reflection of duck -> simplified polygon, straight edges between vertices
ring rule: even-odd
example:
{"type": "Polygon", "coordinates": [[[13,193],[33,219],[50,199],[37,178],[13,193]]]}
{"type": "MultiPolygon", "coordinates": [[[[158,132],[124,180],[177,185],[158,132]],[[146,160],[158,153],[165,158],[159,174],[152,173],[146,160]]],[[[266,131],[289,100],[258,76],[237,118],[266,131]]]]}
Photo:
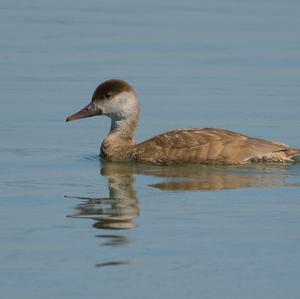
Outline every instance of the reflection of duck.
{"type": "Polygon", "coordinates": [[[153,165],[141,163],[123,162],[107,162],[103,161],[103,167],[101,170],[102,175],[107,176],[114,174],[114,176],[120,176],[133,174],[164,178],[164,182],[154,183],[149,186],[164,190],[175,190],[208,191],[229,189],[250,188],[276,187],[291,186],[299,186],[296,184],[289,183],[286,179],[289,175],[287,166],[275,165],[249,165],[247,168],[239,166],[233,167],[210,167],[203,165],[162,166],[153,165]]]}
{"type": "Polygon", "coordinates": [[[156,164],[181,164],[185,163],[204,164],[244,164],[254,162],[277,162],[292,161],[293,157],[300,156],[300,149],[292,149],[288,146],[282,143],[270,141],[249,137],[235,132],[219,129],[206,128],[202,129],[179,129],[161,134],[139,144],[135,144],[134,137],[139,117],[140,107],[138,97],[133,88],[126,82],[119,80],[109,80],[98,86],[93,95],[92,101],[79,112],[67,118],[68,121],[99,115],[105,115],[111,118],[111,129],[108,136],[103,142],[101,148],[101,156],[111,161],[118,161],[129,160],[149,162],[156,164]]]}
{"type": "MultiPolygon", "coordinates": [[[[210,167],[201,165],[187,166],[160,166],[140,163],[124,162],[112,162],[102,161],[101,175],[108,177],[109,197],[102,198],[76,197],[85,201],[77,206],[78,214],[70,216],[77,218],[89,218],[97,221],[93,226],[96,228],[119,229],[136,227],[133,221],[139,214],[139,203],[137,194],[135,188],[135,182],[134,175],[143,175],[154,177],[163,178],[162,182],[154,183],[149,186],[167,191],[174,190],[208,191],[217,190],[247,188],[279,187],[288,186],[300,186],[296,183],[290,183],[288,180],[290,167],[278,165],[254,165],[247,167],[210,167]]],[[[124,242],[123,239],[115,239],[113,243],[124,242]]]]}
{"type": "MultiPolygon", "coordinates": [[[[203,191],[215,190],[260,187],[285,186],[293,185],[288,182],[294,174],[297,180],[297,165],[284,166],[280,165],[266,166],[268,165],[253,165],[246,168],[236,167],[209,167],[201,165],[187,166],[160,166],[140,163],[124,162],[113,162],[101,161],[101,175],[108,177],[108,182],[109,196],[101,198],[77,197],[84,201],[76,206],[78,213],[70,217],[91,219],[95,221],[93,227],[99,229],[128,229],[136,227],[134,223],[135,218],[139,215],[139,203],[138,196],[135,189],[135,182],[134,175],[141,175],[148,176],[147,180],[152,181],[160,181],[149,186],[165,190],[205,190],[203,191]]],[[[102,240],[102,246],[109,247],[109,251],[114,247],[122,247],[135,241],[122,232],[117,234],[111,232],[107,234],[103,233],[95,236],[102,240]]],[[[94,265],[101,268],[106,267],[128,265],[138,262],[134,259],[124,259],[118,254],[118,260],[104,260],[94,265]]]]}
{"type": "Polygon", "coordinates": [[[69,216],[76,218],[89,218],[94,220],[97,222],[93,225],[95,228],[110,229],[124,229],[137,227],[135,226],[137,225],[132,222],[134,218],[138,216],[139,212],[139,207],[137,195],[136,196],[134,177],[130,174],[114,174],[112,173],[107,175],[108,179],[109,197],[105,198],[77,197],[71,197],[74,198],[78,198],[84,200],[84,203],[78,204],[77,209],[79,212],[75,215],[69,216]]]}

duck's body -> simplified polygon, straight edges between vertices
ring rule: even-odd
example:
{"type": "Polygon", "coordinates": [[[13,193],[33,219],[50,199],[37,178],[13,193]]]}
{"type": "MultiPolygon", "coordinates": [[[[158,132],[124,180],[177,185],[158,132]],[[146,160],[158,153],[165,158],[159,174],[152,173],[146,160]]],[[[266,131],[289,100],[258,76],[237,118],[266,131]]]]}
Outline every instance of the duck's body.
{"type": "Polygon", "coordinates": [[[295,151],[290,150],[287,145],[281,143],[266,141],[261,139],[253,138],[234,132],[221,129],[207,128],[201,129],[184,129],[168,132],[155,137],[149,140],[134,146],[131,158],[135,160],[149,161],[158,164],[191,163],[214,164],[242,164],[261,161],[268,162],[274,161],[278,162],[291,161],[291,157],[295,154],[295,151]]]}
{"type": "Polygon", "coordinates": [[[110,131],[107,137],[103,142],[101,146],[101,156],[111,161],[134,161],[149,162],[162,165],[181,164],[189,163],[200,164],[244,164],[256,162],[283,162],[290,161],[297,156],[300,156],[300,149],[293,149],[282,143],[250,137],[234,132],[221,129],[206,128],[198,129],[179,129],[164,133],[145,141],[137,144],[133,141],[139,117],[140,110],[138,98],[137,94],[129,84],[120,80],[110,80],[100,84],[94,93],[91,103],[75,114],[67,118],[67,121],[98,115],[105,115],[111,118],[112,122],[110,131]]]}
{"type": "Polygon", "coordinates": [[[123,161],[128,160],[146,162],[162,165],[193,163],[202,164],[233,164],[243,164],[257,162],[291,162],[293,157],[300,154],[299,151],[290,149],[287,145],[277,142],[268,141],[250,137],[235,132],[219,129],[208,128],[196,129],[179,129],[161,134],[143,142],[137,144],[124,142],[116,140],[105,139],[101,147],[101,156],[111,161],[123,161]]]}

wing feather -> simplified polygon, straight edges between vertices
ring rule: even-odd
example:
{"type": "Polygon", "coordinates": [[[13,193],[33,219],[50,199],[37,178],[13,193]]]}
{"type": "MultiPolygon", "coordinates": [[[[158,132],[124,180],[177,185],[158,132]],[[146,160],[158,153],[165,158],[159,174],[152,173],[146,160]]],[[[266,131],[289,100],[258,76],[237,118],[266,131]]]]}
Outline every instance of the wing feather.
{"type": "Polygon", "coordinates": [[[136,160],[152,162],[158,164],[191,163],[229,164],[239,164],[248,162],[248,160],[288,149],[286,145],[281,143],[254,138],[238,133],[222,129],[206,128],[201,129],[179,129],[161,134],[134,146],[131,159],[136,160]]]}

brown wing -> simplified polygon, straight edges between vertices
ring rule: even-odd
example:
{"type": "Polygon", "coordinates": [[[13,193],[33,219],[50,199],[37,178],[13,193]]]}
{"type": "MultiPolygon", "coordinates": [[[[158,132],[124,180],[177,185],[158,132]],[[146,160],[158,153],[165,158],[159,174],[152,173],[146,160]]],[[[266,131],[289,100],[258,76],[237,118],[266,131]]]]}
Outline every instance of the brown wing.
{"type": "Polygon", "coordinates": [[[264,156],[276,152],[285,150],[289,147],[283,144],[250,137],[234,132],[220,129],[204,128],[202,129],[179,129],[161,134],[139,144],[135,145],[131,158],[132,160],[147,161],[157,164],[170,164],[193,163],[220,164],[240,164],[249,162],[249,160],[264,156]]]}

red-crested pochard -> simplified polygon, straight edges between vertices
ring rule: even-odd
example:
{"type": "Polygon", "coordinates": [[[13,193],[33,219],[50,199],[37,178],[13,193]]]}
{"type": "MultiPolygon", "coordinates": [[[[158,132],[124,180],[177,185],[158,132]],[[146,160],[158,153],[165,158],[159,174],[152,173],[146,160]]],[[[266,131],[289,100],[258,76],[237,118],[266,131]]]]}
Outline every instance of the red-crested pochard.
{"type": "Polygon", "coordinates": [[[238,133],[222,129],[204,128],[178,129],[161,134],[143,142],[135,144],[134,137],[140,113],[140,106],[138,96],[134,89],[125,81],[113,79],[104,82],[97,87],[93,95],[90,103],[77,113],[68,117],[66,121],[70,121],[98,115],[103,115],[108,116],[111,120],[111,128],[109,133],[102,143],[101,148],[101,156],[110,161],[136,161],[149,162],[161,165],[166,165],[190,163],[199,164],[219,164],[223,165],[234,164],[244,164],[258,162],[292,162],[294,157],[300,156],[300,149],[291,148],[283,143],[255,138],[238,133]]]}

